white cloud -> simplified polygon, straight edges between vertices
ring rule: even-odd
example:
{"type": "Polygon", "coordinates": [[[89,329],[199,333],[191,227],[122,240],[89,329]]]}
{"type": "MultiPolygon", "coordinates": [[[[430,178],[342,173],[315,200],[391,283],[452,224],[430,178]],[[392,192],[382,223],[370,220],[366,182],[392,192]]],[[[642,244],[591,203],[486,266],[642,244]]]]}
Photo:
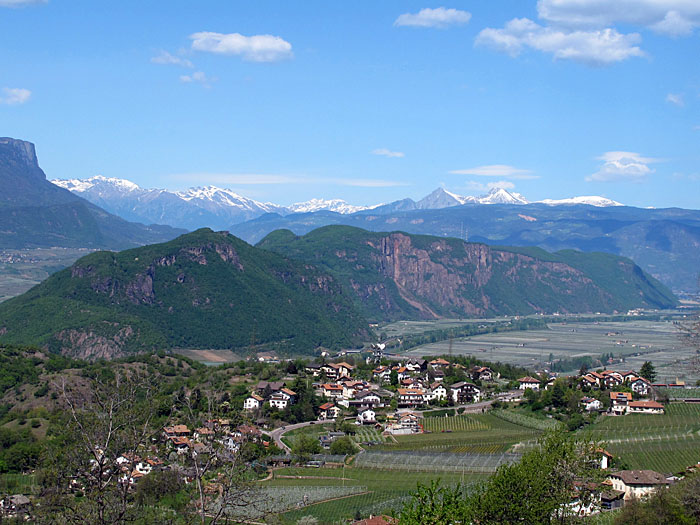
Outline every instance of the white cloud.
{"type": "Polygon", "coordinates": [[[179,78],[181,82],[186,83],[197,83],[201,84],[205,87],[211,87],[212,82],[216,81],[216,78],[212,78],[208,77],[204,72],[200,71],[196,71],[189,75],[181,75],[179,78]]]}
{"type": "Polygon", "coordinates": [[[172,54],[164,50],[162,50],[159,55],[151,58],[151,62],[156,64],[171,65],[176,65],[188,68],[193,68],[194,64],[189,60],[185,58],[178,56],[172,54]]]}
{"type": "Polygon", "coordinates": [[[585,31],[581,30],[569,31],[540,25],[527,18],[516,18],[506,23],[503,29],[484,28],[476,38],[475,45],[483,45],[516,57],[526,48],[530,48],[553,55],[555,59],[565,59],[595,66],[607,65],[634,57],[641,57],[646,55],[637,45],[641,40],[639,33],[622,34],[611,28],[585,31]]]}
{"type": "Polygon", "coordinates": [[[466,11],[450,8],[440,7],[435,9],[425,8],[420,10],[417,14],[407,13],[400,15],[393,24],[396,26],[428,27],[433,28],[445,28],[452,25],[460,25],[468,23],[471,18],[471,14],[466,11]]]}
{"type": "Polygon", "coordinates": [[[6,88],[8,87],[2,89],[2,96],[0,96],[0,103],[7,105],[18,105],[23,104],[29,100],[31,96],[32,92],[30,90],[22,88],[6,88]]]}
{"type": "Polygon", "coordinates": [[[467,189],[472,192],[476,192],[487,193],[491,190],[496,188],[501,189],[511,190],[515,188],[515,184],[509,181],[503,180],[502,181],[490,182],[485,184],[477,181],[467,181],[466,186],[467,189]]]}
{"type": "Polygon", "coordinates": [[[466,175],[471,175],[491,177],[501,177],[524,180],[529,179],[536,179],[540,177],[533,174],[531,170],[517,168],[509,165],[496,164],[498,165],[491,165],[479,166],[474,168],[454,170],[450,171],[449,174],[466,175]]]}
{"type": "Polygon", "coordinates": [[[29,6],[31,5],[44,4],[48,3],[48,0],[0,0],[0,7],[8,7],[12,8],[29,6]]]}
{"type": "Polygon", "coordinates": [[[586,181],[593,182],[643,182],[654,170],[648,165],[659,161],[659,159],[641,156],[639,153],[620,151],[610,151],[597,158],[603,161],[601,168],[595,173],[586,178],[586,181]]]}
{"type": "Polygon", "coordinates": [[[700,3],[696,0],[539,0],[537,7],[539,17],[557,26],[573,28],[598,28],[607,27],[616,23],[623,23],[647,27],[657,32],[673,36],[687,35],[700,25],[700,3]]]}
{"type": "Polygon", "coordinates": [[[388,149],[384,148],[379,148],[372,151],[371,153],[375,155],[388,157],[389,158],[402,158],[406,155],[402,152],[396,151],[392,151],[388,149]]]}
{"type": "Polygon", "coordinates": [[[271,35],[263,35],[245,36],[238,33],[225,34],[213,32],[200,32],[190,35],[193,50],[208,52],[219,54],[241,56],[244,60],[256,62],[273,62],[293,57],[291,44],[280,37],[271,35]]]}
{"type": "Polygon", "coordinates": [[[683,95],[681,94],[668,93],[666,97],[666,101],[679,107],[684,107],[685,103],[683,95]]]}

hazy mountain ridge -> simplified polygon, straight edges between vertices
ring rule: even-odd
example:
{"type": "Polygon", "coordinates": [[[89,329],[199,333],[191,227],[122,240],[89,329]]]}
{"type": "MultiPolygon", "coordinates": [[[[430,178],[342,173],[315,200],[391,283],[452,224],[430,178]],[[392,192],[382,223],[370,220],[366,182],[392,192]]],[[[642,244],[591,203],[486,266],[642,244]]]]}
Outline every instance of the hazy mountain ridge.
{"type": "Polygon", "coordinates": [[[183,231],[166,226],[137,224],[109,213],[88,201],[47,181],[46,176],[39,166],[34,145],[25,141],[9,138],[0,138],[0,248],[50,247],[55,246],[69,247],[121,249],[171,239],[183,231]]]}

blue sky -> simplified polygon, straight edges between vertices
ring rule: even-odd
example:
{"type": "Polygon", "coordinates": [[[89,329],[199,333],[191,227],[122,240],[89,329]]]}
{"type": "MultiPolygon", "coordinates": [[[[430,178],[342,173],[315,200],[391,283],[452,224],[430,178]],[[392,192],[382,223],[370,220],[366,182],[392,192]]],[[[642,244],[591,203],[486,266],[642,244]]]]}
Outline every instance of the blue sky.
{"type": "Polygon", "coordinates": [[[256,199],[286,204],[315,197],[342,198],[354,204],[372,204],[407,197],[420,198],[440,185],[460,194],[480,194],[497,185],[513,189],[531,200],[600,194],[631,205],[700,208],[700,2],[689,0],[493,0],[434,3],[411,1],[166,1],[0,0],[0,134],[35,142],[42,166],[50,178],[84,178],[99,174],[130,179],[142,186],[176,189],[215,183],[256,199]]]}

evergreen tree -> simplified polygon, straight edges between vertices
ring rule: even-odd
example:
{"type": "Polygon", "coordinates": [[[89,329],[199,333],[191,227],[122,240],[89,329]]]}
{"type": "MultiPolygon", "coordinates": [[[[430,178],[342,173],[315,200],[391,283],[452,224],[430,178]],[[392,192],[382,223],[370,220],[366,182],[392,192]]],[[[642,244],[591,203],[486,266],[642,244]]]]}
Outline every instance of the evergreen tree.
{"type": "Polygon", "coordinates": [[[639,373],[641,377],[642,377],[653,383],[656,378],[656,373],[655,368],[650,361],[645,361],[641,368],[639,373]]]}

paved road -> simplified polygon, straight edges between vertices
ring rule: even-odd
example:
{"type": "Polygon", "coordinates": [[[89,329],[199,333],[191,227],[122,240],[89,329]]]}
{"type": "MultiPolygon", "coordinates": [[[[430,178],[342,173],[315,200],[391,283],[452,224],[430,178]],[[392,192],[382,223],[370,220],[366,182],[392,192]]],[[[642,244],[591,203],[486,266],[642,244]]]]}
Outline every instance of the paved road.
{"type": "Polygon", "coordinates": [[[282,440],[283,435],[293,430],[316,424],[321,425],[328,423],[334,423],[334,420],[321,420],[317,421],[313,421],[295,424],[293,424],[278,428],[272,431],[267,433],[270,437],[272,437],[277,447],[283,450],[288,454],[292,451],[290,449],[282,440]]]}

